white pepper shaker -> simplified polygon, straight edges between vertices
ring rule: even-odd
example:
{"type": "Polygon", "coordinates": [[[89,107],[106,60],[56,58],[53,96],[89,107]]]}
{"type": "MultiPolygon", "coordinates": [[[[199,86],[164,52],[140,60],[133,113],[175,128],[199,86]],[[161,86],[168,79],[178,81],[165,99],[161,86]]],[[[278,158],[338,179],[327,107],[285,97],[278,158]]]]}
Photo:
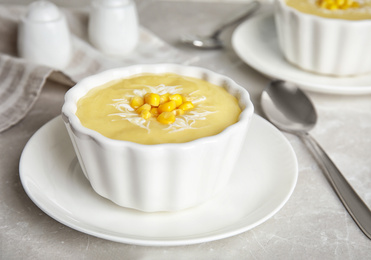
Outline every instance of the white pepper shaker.
{"type": "Polygon", "coordinates": [[[88,31],[89,39],[93,46],[102,52],[110,56],[122,57],[134,50],[137,44],[138,40],[139,29],[137,12],[135,4],[132,0],[93,0],[89,20],[88,31]]]}
{"type": "Polygon", "coordinates": [[[47,1],[36,1],[29,5],[25,15],[21,17],[18,29],[18,52],[19,56],[31,62],[52,67],[58,69],[64,69],[69,63],[71,58],[72,48],[70,32],[65,17],[55,4],[47,1]]]}

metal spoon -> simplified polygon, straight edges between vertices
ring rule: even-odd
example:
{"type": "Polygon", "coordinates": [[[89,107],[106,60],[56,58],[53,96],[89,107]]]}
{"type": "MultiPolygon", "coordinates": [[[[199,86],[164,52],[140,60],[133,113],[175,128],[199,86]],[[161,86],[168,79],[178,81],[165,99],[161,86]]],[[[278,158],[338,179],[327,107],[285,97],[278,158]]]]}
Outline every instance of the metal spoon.
{"type": "Polygon", "coordinates": [[[263,110],[269,120],[279,128],[284,131],[297,135],[307,146],[323,169],[323,172],[343,204],[356,223],[366,236],[371,239],[371,211],[354,190],[325,152],[320,146],[307,132],[315,126],[317,119],[317,115],[314,106],[306,95],[297,87],[293,84],[282,81],[272,81],[269,85],[263,92],[261,98],[261,102],[263,110]]]}
{"type": "Polygon", "coordinates": [[[248,11],[241,16],[239,16],[236,18],[228,22],[223,25],[218,29],[214,31],[211,35],[207,36],[191,35],[185,35],[181,37],[181,42],[188,45],[199,48],[204,49],[214,49],[223,48],[223,44],[219,37],[223,30],[233,25],[241,22],[251,15],[260,7],[260,3],[256,1],[249,3],[248,7],[248,11]]]}

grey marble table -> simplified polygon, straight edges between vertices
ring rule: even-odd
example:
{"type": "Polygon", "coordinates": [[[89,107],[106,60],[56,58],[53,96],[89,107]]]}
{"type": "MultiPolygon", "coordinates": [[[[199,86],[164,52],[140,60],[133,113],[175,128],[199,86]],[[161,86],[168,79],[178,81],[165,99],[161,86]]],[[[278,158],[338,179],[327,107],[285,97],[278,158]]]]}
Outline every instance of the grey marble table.
{"type": "MultiPolygon", "coordinates": [[[[28,140],[40,127],[59,114],[67,87],[48,81],[39,99],[27,117],[14,127],[0,134],[0,259],[368,259],[371,254],[371,241],[363,235],[346,211],[332,190],[318,166],[299,139],[289,134],[285,135],[295,150],[299,166],[299,175],[297,185],[291,197],[285,206],[269,220],[249,231],[225,239],[193,245],[170,247],[151,247],[123,244],[102,239],[79,232],[56,221],[44,213],[28,198],[20,182],[18,167],[21,153],[28,140]]],[[[224,50],[204,51],[196,50],[180,45],[178,41],[180,35],[184,33],[205,33],[216,27],[222,20],[240,10],[243,5],[241,1],[234,3],[212,2],[152,1],[138,0],[137,3],[141,24],[159,37],[179,50],[195,57],[194,65],[205,67],[229,76],[242,85],[250,92],[257,114],[261,114],[259,96],[269,80],[258,72],[246,65],[235,53],[230,43],[232,29],[222,35],[228,46],[224,50]]],[[[317,127],[311,132],[332,158],[369,207],[371,207],[371,95],[334,95],[315,93],[309,93],[318,111],[319,119],[317,127]]],[[[86,6],[90,1],[61,1],[55,1],[59,5],[73,8],[86,6]]],[[[11,1],[1,0],[1,4],[18,3],[25,4],[32,1],[11,1]]],[[[267,4],[263,6],[262,12],[271,7],[267,4]]]]}

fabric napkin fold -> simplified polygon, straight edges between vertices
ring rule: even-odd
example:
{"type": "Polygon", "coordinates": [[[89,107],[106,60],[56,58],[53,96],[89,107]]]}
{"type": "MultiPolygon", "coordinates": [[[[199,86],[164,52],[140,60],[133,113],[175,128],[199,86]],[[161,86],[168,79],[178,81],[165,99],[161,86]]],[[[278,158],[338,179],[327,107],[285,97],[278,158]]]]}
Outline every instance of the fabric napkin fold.
{"type": "Polygon", "coordinates": [[[53,70],[47,67],[30,64],[26,65],[24,61],[7,55],[0,55],[0,132],[5,130],[18,122],[25,117],[36,101],[46,80],[53,70]]]}
{"type": "Polygon", "coordinates": [[[17,31],[19,18],[26,10],[26,6],[12,5],[2,5],[0,8],[0,45],[0,133],[8,129],[24,118],[37,100],[46,81],[47,80],[54,80],[69,86],[85,77],[111,68],[127,66],[137,64],[160,63],[164,62],[186,64],[192,63],[195,58],[185,55],[173,47],[163,41],[149,31],[142,27],[140,29],[139,43],[134,51],[125,57],[120,59],[106,56],[90,45],[87,39],[87,33],[88,9],[61,9],[64,13],[68,22],[72,37],[73,53],[71,62],[64,71],[59,71],[52,68],[28,62],[18,57],[17,50],[17,31]]]}

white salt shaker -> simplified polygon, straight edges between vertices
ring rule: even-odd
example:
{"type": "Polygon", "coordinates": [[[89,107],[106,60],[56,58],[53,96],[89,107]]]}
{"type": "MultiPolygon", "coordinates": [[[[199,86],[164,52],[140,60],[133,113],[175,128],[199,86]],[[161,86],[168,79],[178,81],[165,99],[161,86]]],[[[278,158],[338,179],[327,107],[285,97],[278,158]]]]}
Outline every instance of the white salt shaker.
{"type": "Polygon", "coordinates": [[[93,46],[102,52],[110,56],[122,57],[134,50],[137,44],[138,40],[139,29],[137,12],[135,4],[132,0],[93,0],[89,20],[88,31],[89,39],[93,46]]]}
{"type": "Polygon", "coordinates": [[[47,1],[37,1],[30,4],[24,16],[21,17],[18,30],[18,50],[19,56],[27,60],[35,63],[52,67],[58,69],[64,69],[69,63],[71,58],[72,48],[70,32],[65,18],[63,14],[56,5],[47,1]]]}

